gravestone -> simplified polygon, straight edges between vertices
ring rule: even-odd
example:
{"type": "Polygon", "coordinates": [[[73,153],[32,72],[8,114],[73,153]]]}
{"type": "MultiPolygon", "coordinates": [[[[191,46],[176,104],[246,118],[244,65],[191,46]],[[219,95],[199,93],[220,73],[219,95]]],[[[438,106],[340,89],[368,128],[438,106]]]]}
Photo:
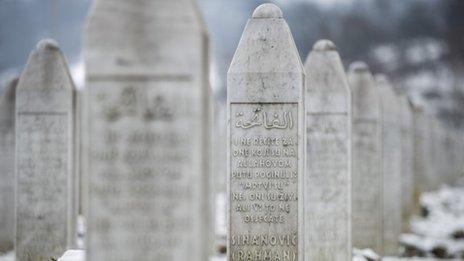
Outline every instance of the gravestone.
{"type": "Polygon", "coordinates": [[[263,4],[256,9],[246,26],[228,72],[227,81],[229,135],[228,146],[228,182],[229,188],[228,260],[234,261],[243,260],[305,260],[303,248],[304,244],[303,220],[304,206],[303,201],[304,161],[305,157],[304,142],[304,70],[289,28],[279,8],[272,4],[263,4]]]}
{"type": "Polygon", "coordinates": [[[437,152],[438,148],[436,147],[437,143],[436,128],[436,124],[434,116],[430,115],[426,115],[426,126],[427,138],[425,139],[426,145],[426,155],[424,164],[426,166],[424,175],[425,179],[425,187],[426,191],[432,191],[438,189],[437,182],[438,177],[437,156],[437,152]]]}
{"type": "Polygon", "coordinates": [[[380,104],[378,90],[375,85],[372,75],[367,65],[362,62],[356,62],[350,65],[348,76],[351,89],[352,101],[352,237],[353,247],[360,248],[369,248],[381,254],[382,246],[382,239],[381,235],[382,225],[381,205],[382,181],[380,159],[381,154],[380,131],[380,104]]]}
{"type": "Polygon", "coordinates": [[[402,232],[410,232],[409,221],[413,214],[415,214],[414,197],[414,161],[413,163],[414,144],[413,113],[408,99],[406,95],[401,95],[397,97],[400,99],[401,123],[401,155],[402,159],[401,164],[401,182],[402,224],[402,232]]]}
{"type": "Polygon", "coordinates": [[[207,32],[196,7],[191,0],[166,1],[162,0],[99,0],[94,3],[86,28],[84,49],[87,72],[87,109],[88,133],[84,135],[88,149],[88,189],[89,193],[87,217],[87,260],[93,261],[106,260],[155,260],[172,261],[185,260],[200,261],[207,260],[211,248],[209,175],[211,168],[210,149],[210,93],[208,82],[207,32]]]}
{"type": "Polygon", "coordinates": [[[414,199],[416,210],[417,212],[419,209],[419,202],[421,194],[426,191],[426,186],[425,177],[427,165],[426,166],[426,161],[428,149],[427,143],[429,139],[427,129],[428,129],[427,122],[427,118],[422,108],[417,106],[413,106],[413,117],[414,139],[413,161],[414,163],[414,199]]]}
{"type": "Polygon", "coordinates": [[[383,218],[383,229],[382,233],[383,237],[383,254],[392,256],[398,254],[399,250],[399,237],[401,233],[402,222],[401,205],[401,194],[402,196],[401,183],[402,178],[401,173],[402,156],[401,153],[401,128],[399,119],[401,119],[400,103],[394,91],[392,86],[385,75],[376,75],[376,84],[379,89],[380,102],[381,106],[381,142],[382,146],[381,153],[381,160],[383,192],[382,196],[383,218]]]}
{"type": "Polygon", "coordinates": [[[80,162],[81,154],[81,143],[80,145],[81,137],[81,97],[82,95],[81,91],[74,87],[73,92],[73,98],[72,102],[73,108],[73,182],[72,180],[73,188],[73,200],[72,205],[73,213],[77,214],[73,229],[73,232],[75,236],[72,241],[70,247],[73,248],[78,248],[77,241],[78,234],[77,227],[77,216],[82,214],[81,204],[82,200],[81,187],[81,166],[80,162]]]}
{"type": "Polygon", "coordinates": [[[436,138],[434,146],[436,152],[435,156],[436,158],[436,162],[435,164],[437,172],[435,173],[437,190],[442,184],[449,184],[449,177],[450,167],[449,162],[445,162],[449,159],[447,153],[453,150],[452,145],[446,148],[445,146],[446,136],[445,130],[443,124],[436,117],[434,123],[436,124],[435,131],[436,138]]]}
{"type": "Polygon", "coordinates": [[[446,184],[452,184],[457,180],[453,179],[458,171],[455,167],[457,166],[457,156],[459,155],[456,150],[456,148],[459,144],[457,140],[454,139],[454,130],[446,128],[446,127],[442,122],[441,127],[442,136],[441,143],[441,148],[443,153],[441,154],[442,158],[442,165],[445,171],[446,178],[446,184]]]}
{"type": "Polygon", "coordinates": [[[305,63],[306,74],[306,130],[307,140],[306,145],[307,157],[305,191],[305,204],[310,207],[305,210],[305,249],[307,253],[307,260],[350,260],[352,256],[351,251],[351,168],[350,160],[351,150],[350,139],[351,120],[350,116],[351,106],[350,90],[343,65],[334,44],[327,40],[321,40],[315,44],[305,63]]]}
{"type": "Polygon", "coordinates": [[[18,80],[17,78],[11,81],[5,88],[4,92],[0,99],[0,169],[1,173],[0,190],[0,252],[6,252],[13,249],[14,239],[14,189],[15,177],[14,173],[15,155],[15,133],[14,129],[15,123],[15,93],[18,80]]]}
{"type": "Polygon", "coordinates": [[[453,144],[453,151],[448,153],[448,154],[451,159],[452,163],[452,168],[451,179],[453,184],[460,179],[460,176],[464,174],[464,162],[461,160],[464,158],[463,149],[464,138],[462,135],[464,134],[460,131],[456,130],[449,130],[450,132],[449,143],[453,144]]]}
{"type": "Polygon", "coordinates": [[[31,54],[19,81],[16,93],[16,201],[16,240],[15,244],[16,260],[21,261],[25,260],[44,261],[58,258],[71,243],[74,238],[75,216],[72,206],[73,199],[72,152],[73,135],[72,108],[73,83],[64,57],[55,42],[51,40],[42,40],[31,54]]]}
{"type": "Polygon", "coordinates": [[[215,239],[214,246],[214,252],[224,252],[226,247],[227,229],[227,222],[226,218],[227,216],[226,197],[227,193],[226,174],[227,165],[226,161],[227,155],[227,122],[224,120],[227,116],[225,99],[220,99],[215,102],[213,111],[214,117],[213,154],[212,158],[213,162],[212,189],[211,189],[214,208],[213,212],[214,230],[213,230],[215,239]]]}

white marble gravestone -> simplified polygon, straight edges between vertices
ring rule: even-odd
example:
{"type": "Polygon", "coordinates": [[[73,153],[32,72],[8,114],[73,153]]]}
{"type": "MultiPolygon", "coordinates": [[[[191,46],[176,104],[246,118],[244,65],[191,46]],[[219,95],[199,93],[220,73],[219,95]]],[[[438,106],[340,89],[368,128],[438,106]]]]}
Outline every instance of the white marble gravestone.
{"type": "Polygon", "coordinates": [[[14,239],[14,189],[15,177],[14,173],[15,155],[15,133],[14,129],[15,123],[15,93],[18,80],[17,78],[11,81],[5,88],[4,92],[0,99],[0,180],[0,252],[6,252],[13,249],[14,239]]]}
{"type": "Polygon", "coordinates": [[[402,159],[401,150],[402,146],[401,131],[401,118],[400,103],[394,91],[392,86],[385,75],[376,75],[376,84],[379,89],[380,102],[381,106],[381,142],[382,146],[381,153],[381,159],[383,192],[382,196],[383,218],[382,226],[383,244],[383,254],[393,256],[399,253],[399,237],[401,233],[402,221],[401,207],[402,185],[402,178],[401,174],[402,166],[402,159]]]}
{"type": "Polygon", "coordinates": [[[207,32],[196,6],[192,0],[132,0],[96,0],[86,26],[84,51],[87,71],[87,105],[88,137],[88,167],[89,200],[87,218],[87,261],[109,260],[130,261],[134,260],[193,261],[207,260],[210,248],[211,234],[209,230],[211,223],[209,192],[210,154],[210,93],[208,81],[207,32]]]}
{"type": "Polygon", "coordinates": [[[309,206],[305,213],[305,248],[307,256],[306,260],[350,260],[352,255],[351,236],[351,139],[350,131],[351,127],[351,101],[350,90],[343,65],[334,44],[327,40],[320,40],[314,46],[305,63],[306,76],[306,95],[305,99],[306,109],[307,161],[305,179],[305,205],[309,206]]]}
{"type": "Polygon", "coordinates": [[[16,231],[15,251],[17,261],[29,260],[40,261],[47,261],[58,258],[74,240],[75,214],[72,207],[73,197],[72,155],[73,149],[72,95],[74,86],[64,57],[56,43],[51,40],[42,40],[31,54],[19,81],[16,94],[16,231]]]}
{"type": "Polygon", "coordinates": [[[304,252],[303,201],[305,147],[304,101],[304,84],[305,76],[303,67],[289,28],[279,8],[272,4],[264,4],[257,8],[246,26],[229,69],[227,78],[228,112],[228,181],[229,189],[228,260],[234,261],[245,260],[305,260],[304,252]]]}
{"type": "Polygon", "coordinates": [[[414,161],[413,163],[414,144],[413,113],[408,99],[406,95],[400,95],[398,98],[400,103],[401,119],[401,170],[401,182],[402,224],[402,232],[410,232],[409,221],[413,214],[415,214],[414,197],[414,161]]]}
{"type": "Polygon", "coordinates": [[[381,150],[380,129],[380,104],[378,91],[368,66],[362,62],[356,62],[350,65],[348,76],[351,89],[352,101],[352,237],[353,247],[360,248],[369,248],[380,254],[382,250],[382,238],[381,234],[382,226],[382,206],[381,202],[382,196],[382,187],[380,157],[381,150]]]}

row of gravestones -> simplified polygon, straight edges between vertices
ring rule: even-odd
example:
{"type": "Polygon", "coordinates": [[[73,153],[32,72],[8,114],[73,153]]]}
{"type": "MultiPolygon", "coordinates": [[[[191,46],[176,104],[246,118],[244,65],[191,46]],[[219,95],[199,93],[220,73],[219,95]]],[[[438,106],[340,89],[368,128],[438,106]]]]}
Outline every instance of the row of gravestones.
{"type": "Polygon", "coordinates": [[[227,111],[212,111],[208,79],[207,32],[195,6],[190,0],[156,1],[139,0],[135,5],[124,0],[100,0],[95,2],[87,24],[84,47],[87,73],[86,90],[80,94],[74,87],[64,58],[54,41],[41,41],[32,53],[21,78],[6,89],[0,104],[1,166],[0,251],[11,249],[15,241],[16,261],[58,258],[67,249],[76,247],[76,215],[83,212],[87,222],[86,245],[87,260],[207,260],[213,245],[213,194],[227,194],[227,247],[229,260],[351,260],[351,247],[370,248],[381,254],[396,254],[399,234],[407,229],[407,221],[417,207],[417,195],[442,183],[451,183],[462,168],[463,144],[460,137],[417,109],[412,110],[405,96],[395,94],[385,76],[372,76],[366,64],[358,62],[351,65],[347,76],[334,44],[326,40],[316,43],[303,68],[289,28],[279,8],[269,3],[258,7],[246,27],[228,72],[227,111]],[[212,128],[212,114],[221,116],[226,130],[212,128]],[[216,186],[223,175],[228,178],[225,185],[216,186]],[[217,166],[227,158],[226,170],[217,166]]]}

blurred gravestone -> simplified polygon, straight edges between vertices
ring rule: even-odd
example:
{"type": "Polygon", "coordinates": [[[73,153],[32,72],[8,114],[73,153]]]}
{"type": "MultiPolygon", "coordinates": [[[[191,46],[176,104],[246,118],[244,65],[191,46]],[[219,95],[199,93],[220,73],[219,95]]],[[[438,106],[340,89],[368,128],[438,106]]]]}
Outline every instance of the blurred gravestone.
{"type": "Polygon", "coordinates": [[[72,107],[73,83],[69,73],[65,59],[55,42],[48,40],[44,40],[39,43],[36,50],[31,53],[25,69],[19,81],[16,93],[16,180],[16,241],[15,246],[16,260],[21,260],[47,261],[58,258],[71,243],[74,238],[75,216],[72,206],[73,199],[72,168],[72,131],[72,107]]]}
{"type": "Polygon", "coordinates": [[[401,182],[402,224],[402,232],[409,232],[409,221],[411,217],[415,212],[414,201],[414,161],[413,163],[414,141],[413,116],[410,104],[408,98],[404,95],[399,96],[401,116],[401,155],[402,159],[401,164],[401,182]]]}
{"type": "Polygon", "coordinates": [[[74,135],[73,146],[74,152],[73,157],[73,165],[74,187],[74,195],[75,199],[74,203],[74,207],[77,213],[82,215],[83,213],[82,207],[83,207],[82,181],[82,169],[81,158],[82,148],[81,144],[82,134],[81,130],[82,126],[82,101],[83,91],[81,90],[75,89],[73,99],[73,107],[74,115],[73,113],[74,131],[74,135]]]}
{"type": "Polygon", "coordinates": [[[209,207],[210,137],[210,93],[208,83],[207,33],[197,8],[190,0],[167,1],[161,0],[98,0],[94,4],[85,33],[85,56],[87,72],[87,109],[88,133],[84,135],[88,149],[87,183],[89,192],[87,220],[87,260],[186,260],[201,261],[206,260],[210,249],[210,237],[209,226],[212,225],[209,207]]]}
{"type": "Polygon", "coordinates": [[[224,252],[226,244],[227,231],[226,218],[227,214],[226,209],[226,197],[227,189],[226,178],[227,168],[226,164],[227,154],[227,124],[226,120],[227,114],[225,100],[215,100],[213,113],[214,117],[213,130],[214,128],[213,141],[213,170],[211,188],[213,202],[214,206],[213,210],[214,230],[215,242],[214,247],[221,252],[224,252]]]}
{"type": "Polygon", "coordinates": [[[81,113],[79,104],[80,102],[81,95],[80,91],[75,88],[73,90],[72,110],[73,112],[72,116],[73,128],[72,144],[73,152],[72,166],[73,168],[72,172],[73,178],[72,177],[73,191],[73,199],[71,205],[72,211],[75,215],[75,219],[73,225],[73,229],[74,237],[69,247],[72,248],[78,248],[77,241],[77,219],[78,215],[82,214],[80,206],[82,201],[80,185],[81,183],[80,155],[81,151],[80,141],[81,137],[80,126],[81,126],[80,113],[81,113]]]}
{"type": "Polygon", "coordinates": [[[425,187],[426,191],[430,191],[438,189],[438,181],[441,177],[441,173],[438,172],[439,167],[438,164],[438,160],[437,156],[439,148],[438,143],[437,145],[438,140],[437,133],[437,123],[434,116],[430,115],[426,115],[426,127],[427,137],[425,140],[427,147],[426,151],[426,155],[424,163],[426,167],[424,175],[425,187]]]}
{"type": "Polygon", "coordinates": [[[313,50],[309,55],[305,64],[306,74],[306,108],[307,162],[305,178],[306,203],[309,207],[305,213],[306,231],[305,249],[308,251],[307,260],[351,260],[351,190],[350,137],[351,121],[350,117],[351,105],[350,89],[342,63],[335,46],[331,41],[321,40],[314,45],[313,50]]]}
{"type": "Polygon", "coordinates": [[[428,129],[430,132],[430,148],[427,161],[428,165],[428,169],[429,171],[427,177],[428,190],[434,190],[438,189],[444,177],[444,173],[441,164],[441,156],[443,152],[440,145],[441,141],[439,125],[438,121],[435,116],[429,115],[429,125],[428,129]]]}
{"type": "Polygon", "coordinates": [[[14,173],[15,155],[15,131],[14,133],[15,120],[14,116],[15,112],[15,93],[18,80],[17,77],[7,85],[1,98],[0,99],[0,169],[1,173],[0,190],[0,252],[4,252],[13,249],[14,239],[14,189],[15,177],[14,173]]]}
{"type": "Polygon", "coordinates": [[[382,196],[383,218],[383,228],[382,232],[383,238],[383,249],[382,254],[395,256],[399,251],[399,237],[401,233],[401,228],[402,224],[401,203],[402,190],[401,183],[402,179],[401,174],[402,155],[401,154],[401,113],[399,100],[394,91],[392,86],[385,75],[376,75],[376,84],[379,89],[379,93],[381,108],[381,159],[383,192],[382,196]]]}
{"type": "Polygon", "coordinates": [[[413,132],[414,140],[413,160],[414,172],[414,199],[416,210],[420,209],[419,208],[419,197],[426,189],[425,175],[427,170],[427,166],[426,161],[428,149],[428,140],[429,140],[427,128],[427,117],[424,113],[422,108],[418,107],[413,107],[413,122],[414,134],[413,132]]]}
{"type": "Polygon", "coordinates": [[[380,137],[380,106],[379,95],[372,76],[367,65],[361,62],[355,62],[350,67],[348,77],[351,89],[352,101],[352,237],[353,247],[360,248],[369,248],[379,253],[382,251],[382,240],[381,236],[382,224],[381,205],[382,181],[380,159],[381,148],[380,137]]]}
{"type": "Polygon", "coordinates": [[[265,4],[258,7],[247,24],[231,64],[227,77],[229,124],[230,140],[228,140],[228,177],[230,189],[229,199],[229,233],[228,260],[262,260],[266,257],[270,260],[305,260],[303,249],[304,238],[302,216],[304,209],[302,190],[304,173],[304,106],[303,102],[304,78],[304,69],[302,65],[289,28],[282,16],[281,10],[273,4],[265,4]]]}

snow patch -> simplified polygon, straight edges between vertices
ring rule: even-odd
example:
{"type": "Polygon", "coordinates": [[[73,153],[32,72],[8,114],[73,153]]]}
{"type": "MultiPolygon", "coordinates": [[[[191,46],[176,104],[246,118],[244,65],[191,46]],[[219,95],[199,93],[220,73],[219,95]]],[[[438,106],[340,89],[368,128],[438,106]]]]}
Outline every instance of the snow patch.
{"type": "Polygon", "coordinates": [[[411,221],[411,234],[403,234],[399,240],[405,249],[406,255],[411,254],[416,254],[424,255],[428,257],[455,258],[460,258],[464,257],[464,187],[451,188],[444,185],[440,190],[432,192],[424,193],[421,197],[420,202],[423,209],[424,217],[414,217],[411,221]]]}
{"type": "Polygon", "coordinates": [[[58,259],[57,261],[85,261],[85,251],[81,250],[69,250],[65,252],[63,256],[58,259]]]}

